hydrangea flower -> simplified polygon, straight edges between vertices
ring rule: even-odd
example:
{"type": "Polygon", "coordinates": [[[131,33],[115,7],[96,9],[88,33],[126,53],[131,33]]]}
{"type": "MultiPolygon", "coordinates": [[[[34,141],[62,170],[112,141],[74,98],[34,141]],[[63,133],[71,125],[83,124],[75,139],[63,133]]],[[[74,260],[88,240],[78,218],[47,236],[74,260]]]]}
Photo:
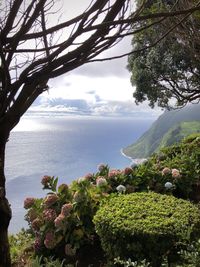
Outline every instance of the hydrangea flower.
{"type": "Polygon", "coordinates": [[[56,211],[53,209],[45,209],[43,212],[43,216],[45,221],[47,222],[51,222],[54,221],[57,216],[56,211]]]}
{"type": "Polygon", "coordinates": [[[50,207],[57,202],[58,198],[59,197],[55,194],[49,194],[44,200],[44,204],[46,207],[50,207]]]}
{"type": "Polygon", "coordinates": [[[167,167],[165,167],[162,171],[162,175],[164,176],[165,175],[171,174],[171,169],[167,167]]]}
{"type": "Polygon", "coordinates": [[[27,209],[31,208],[34,204],[35,202],[35,198],[29,197],[25,199],[24,202],[24,208],[27,209]]]}
{"type": "Polygon", "coordinates": [[[173,188],[173,184],[170,182],[166,182],[165,185],[164,185],[166,189],[170,189],[173,188]]]}
{"type": "Polygon", "coordinates": [[[172,177],[175,178],[180,178],[181,176],[180,171],[176,169],[172,169],[172,177]]]}
{"type": "Polygon", "coordinates": [[[65,216],[69,216],[71,211],[72,211],[73,207],[74,206],[70,203],[66,203],[68,204],[63,205],[61,210],[61,214],[65,216]]]}
{"type": "Polygon", "coordinates": [[[99,172],[103,171],[106,167],[106,165],[102,163],[98,165],[97,168],[99,172]]]}
{"type": "Polygon", "coordinates": [[[35,231],[39,231],[41,226],[42,226],[43,222],[38,218],[36,218],[36,219],[32,221],[31,225],[33,230],[35,231]]]}
{"type": "Polygon", "coordinates": [[[55,236],[54,236],[53,232],[47,232],[45,238],[44,243],[45,247],[49,249],[53,249],[54,248],[56,244],[55,240],[55,236]]]}
{"type": "Polygon", "coordinates": [[[118,185],[116,188],[119,193],[125,193],[126,189],[127,188],[123,185],[118,185]]]}
{"type": "Polygon", "coordinates": [[[133,169],[129,167],[127,167],[123,170],[123,174],[128,175],[130,175],[132,173],[133,169]]]}
{"type": "Polygon", "coordinates": [[[44,177],[43,175],[41,182],[44,187],[48,186],[48,184],[51,180],[52,179],[51,176],[49,176],[45,175],[44,177]]]}
{"type": "Polygon", "coordinates": [[[117,170],[111,170],[110,172],[109,170],[108,177],[110,178],[114,178],[118,175],[121,174],[121,171],[117,170]]]}
{"type": "Polygon", "coordinates": [[[101,187],[107,185],[107,182],[105,178],[100,176],[96,179],[96,183],[97,187],[101,187]]]}
{"type": "Polygon", "coordinates": [[[84,176],[86,180],[91,180],[93,178],[93,174],[91,173],[89,173],[84,176]]]}
{"type": "Polygon", "coordinates": [[[56,228],[63,228],[65,221],[66,220],[64,215],[62,214],[61,214],[54,220],[54,224],[56,228]]]}
{"type": "Polygon", "coordinates": [[[40,250],[42,246],[41,238],[38,236],[37,236],[34,242],[34,249],[36,252],[40,251],[40,250]]]}
{"type": "Polygon", "coordinates": [[[76,252],[76,249],[74,248],[72,248],[71,244],[66,244],[65,247],[65,254],[68,256],[74,256],[76,252]]]}

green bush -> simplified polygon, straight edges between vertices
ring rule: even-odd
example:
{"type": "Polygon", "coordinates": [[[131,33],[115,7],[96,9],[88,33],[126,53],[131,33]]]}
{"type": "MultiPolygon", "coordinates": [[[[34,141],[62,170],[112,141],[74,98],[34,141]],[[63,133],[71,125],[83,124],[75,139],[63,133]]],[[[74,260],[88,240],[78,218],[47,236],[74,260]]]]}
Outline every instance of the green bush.
{"type": "Polygon", "coordinates": [[[151,262],[152,266],[159,267],[164,257],[167,257],[169,262],[177,261],[178,257],[178,251],[185,249],[190,241],[199,237],[200,219],[199,211],[197,207],[186,200],[178,199],[172,196],[158,194],[153,192],[149,193],[135,193],[127,195],[112,196],[104,202],[94,217],[94,221],[97,233],[100,237],[103,249],[112,260],[120,256],[121,260],[130,258],[133,261],[146,259],[147,261],[151,262]]]}
{"type": "Polygon", "coordinates": [[[136,170],[135,175],[137,183],[137,191],[146,191],[150,190],[159,193],[163,193],[170,192],[175,196],[179,198],[189,199],[198,202],[200,201],[200,134],[194,134],[184,139],[184,140],[179,144],[168,147],[163,148],[160,152],[155,154],[150,157],[147,163],[139,166],[136,170]],[[173,187],[169,188],[165,187],[166,183],[171,183],[173,187]]]}

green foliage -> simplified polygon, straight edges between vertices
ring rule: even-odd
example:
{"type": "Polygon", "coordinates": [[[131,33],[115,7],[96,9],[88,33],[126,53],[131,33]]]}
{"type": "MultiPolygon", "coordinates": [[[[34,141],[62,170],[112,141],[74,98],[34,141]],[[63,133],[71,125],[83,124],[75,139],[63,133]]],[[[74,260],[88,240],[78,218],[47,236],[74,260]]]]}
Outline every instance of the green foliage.
{"type": "Polygon", "coordinates": [[[160,171],[166,167],[171,169],[170,173],[162,176],[166,180],[167,179],[174,184],[174,190],[173,194],[178,197],[189,198],[193,200],[199,201],[199,197],[200,167],[200,134],[189,137],[179,144],[168,147],[162,149],[160,153],[154,155],[151,159],[152,168],[154,168],[160,171]],[[179,169],[179,175],[173,177],[172,169],[179,169]],[[190,142],[186,141],[190,139],[190,142]]]}
{"type": "Polygon", "coordinates": [[[198,134],[200,131],[200,122],[196,121],[192,121],[190,122],[183,122],[171,128],[163,137],[161,142],[159,146],[156,150],[156,152],[160,150],[162,148],[166,146],[169,146],[178,143],[183,139],[191,134],[195,134],[194,133],[198,134]]]}
{"type": "Polygon", "coordinates": [[[146,259],[151,262],[152,266],[160,267],[164,256],[168,256],[169,261],[177,261],[178,254],[177,253],[182,248],[186,248],[188,243],[199,236],[200,216],[198,208],[189,202],[181,199],[177,199],[173,196],[163,195],[151,192],[152,193],[137,193],[126,195],[112,196],[106,201],[104,201],[102,205],[95,215],[94,220],[96,230],[101,240],[103,248],[110,258],[113,259],[119,256],[121,259],[141,260],[146,259]]]}
{"type": "MultiPolygon", "coordinates": [[[[112,193],[117,193],[121,194],[134,192],[140,183],[141,178],[135,179],[134,180],[136,168],[134,169],[128,167],[123,170],[110,170],[107,165],[100,165],[97,172],[93,174],[88,174],[72,182],[69,186],[65,184],[57,185],[58,179],[50,176],[44,176],[42,180],[43,189],[48,191],[47,195],[43,199],[27,198],[24,202],[24,206],[27,210],[26,219],[30,225],[30,230],[35,238],[34,247],[36,255],[53,256],[62,258],[66,258],[67,262],[75,262],[87,247],[98,246],[98,237],[95,231],[93,220],[94,215],[98,209],[100,201],[107,198],[112,193]]],[[[100,247],[98,251],[102,251],[100,247]]]]}
{"type": "Polygon", "coordinates": [[[37,257],[30,262],[28,267],[62,267],[66,266],[70,267],[70,265],[65,265],[63,260],[61,263],[61,261],[57,259],[55,260],[52,258],[44,258],[41,256],[42,257],[37,257]]]}
{"type": "MultiPolygon", "coordinates": [[[[137,104],[148,99],[150,107],[154,107],[155,103],[162,107],[166,107],[170,106],[170,100],[174,98],[177,100],[176,105],[181,106],[196,99],[199,99],[200,92],[199,83],[199,78],[200,64],[198,52],[194,47],[198,47],[199,41],[195,34],[195,30],[198,31],[199,25],[199,18],[193,14],[191,18],[181,23],[182,27],[168,33],[167,38],[162,38],[171,27],[176,23],[176,19],[166,19],[161,23],[157,23],[153,26],[149,27],[153,22],[151,19],[139,22],[139,26],[147,29],[134,35],[132,43],[133,47],[136,52],[129,57],[128,66],[129,70],[132,74],[131,79],[132,84],[137,87],[134,95],[137,104]],[[143,47],[150,47],[144,50],[143,47]],[[160,38],[161,40],[157,42],[160,38]]],[[[153,13],[157,10],[175,10],[180,5],[186,5],[181,1],[148,1],[143,12],[146,15],[153,13]]],[[[137,3],[142,2],[138,0],[137,3]]]]}
{"type": "Polygon", "coordinates": [[[9,238],[10,248],[11,258],[12,262],[17,264],[19,262],[23,259],[25,259],[30,258],[33,254],[33,248],[32,246],[34,241],[33,237],[29,232],[22,229],[18,234],[14,235],[10,235],[9,238]]]}
{"type": "MultiPolygon", "coordinates": [[[[154,154],[149,160],[135,166],[126,168],[122,170],[117,169],[113,170],[106,165],[100,165],[97,172],[92,174],[88,174],[74,181],[69,185],[63,184],[58,186],[58,179],[54,177],[44,176],[42,182],[44,190],[48,190],[46,195],[43,199],[27,198],[23,204],[27,210],[26,218],[30,227],[30,231],[34,237],[34,247],[36,255],[42,255],[46,257],[52,256],[66,260],[66,264],[82,260],[82,254],[86,258],[91,256],[91,251],[98,251],[102,260],[103,258],[99,238],[95,230],[93,219],[102,201],[107,202],[113,194],[123,195],[127,195],[134,192],[146,192],[153,191],[159,193],[176,196],[176,197],[199,201],[200,167],[200,136],[193,135],[185,139],[180,144],[165,148],[158,154],[154,154]]],[[[157,236],[155,239],[153,253],[161,248],[157,246],[157,236]]],[[[149,261],[150,256],[145,254],[139,259],[149,261]]],[[[139,244],[133,247],[140,253],[142,248],[139,244]]],[[[168,241],[162,243],[163,249],[168,245],[168,241]]],[[[125,258],[119,258],[123,261],[127,262],[129,255],[125,258]]],[[[160,216],[160,223],[167,221],[160,216]]],[[[128,222],[128,218],[123,224],[126,226],[128,222]]],[[[116,258],[121,255],[116,251],[116,258]]],[[[141,220],[145,222],[145,216],[141,220]]],[[[135,263],[137,259],[131,259],[135,263]]],[[[155,232],[151,233],[156,236],[155,232]]],[[[114,216],[114,220],[118,217],[114,216]]],[[[143,225],[145,230],[147,227],[143,225]]],[[[124,208],[119,211],[122,212],[124,208]]],[[[116,238],[115,242],[118,242],[116,238]]]]}
{"type": "Polygon", "coordinates": [[[149,265],[149,263],[144,260],[140,262],[136,261],[132,262],[130,258],[127,260],[121,260],[120,257],[118,257],[114,259],[114,265],[126,267],[133,267],[131,266],[138,267],[148,267],[149,265]]]}

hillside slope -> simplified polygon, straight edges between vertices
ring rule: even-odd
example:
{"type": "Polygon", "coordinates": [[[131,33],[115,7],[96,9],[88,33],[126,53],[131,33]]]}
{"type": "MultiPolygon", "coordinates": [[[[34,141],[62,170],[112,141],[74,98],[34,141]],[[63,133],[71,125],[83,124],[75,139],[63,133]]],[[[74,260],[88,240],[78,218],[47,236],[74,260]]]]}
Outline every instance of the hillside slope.
{"type": "Polygon", "coordinates": [[[153,123],[149,130],[142,135],[135,143],[123,149],[123,153],[133,158],[145,158],[149,156],[154,152],[159,150],[161,147],[172,144],[179,141],[183,138],[189,134],[194,133],[200,131],[200,104],[196,105],[191,105],[186,107],[179,110],[166,111],[153,123]]]}

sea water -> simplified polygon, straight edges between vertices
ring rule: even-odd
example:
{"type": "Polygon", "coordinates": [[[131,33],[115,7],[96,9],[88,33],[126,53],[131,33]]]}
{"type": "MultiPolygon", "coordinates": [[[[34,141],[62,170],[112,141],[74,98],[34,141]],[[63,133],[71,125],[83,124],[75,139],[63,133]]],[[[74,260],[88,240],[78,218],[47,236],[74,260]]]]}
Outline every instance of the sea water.
{"type": "Polygon", "coordinates": [[[107,164],[113,169],[123,168],[131,164],[131,160],[123,156],[120,150],[135,141],[149,128],[153,121],[152,119],[145,119],[141,120],[133,118],[108,118],[53,116],[49,117],[43,116],[26,116],[12,132],[6,150],[6,165],[7,193],[9,201],[11,205],[13,215],[9,229],[10,233],[15,233],[27,225],[24,219],[25,211],[23,207],[23,202],[26,197],[42,197],[45,193],[40,182],[43,175],[47,175],[59,177],[59,183],[68,183],[88,173],[92,173],[97,171],[97,165],[101,163],[107,164]]]}

